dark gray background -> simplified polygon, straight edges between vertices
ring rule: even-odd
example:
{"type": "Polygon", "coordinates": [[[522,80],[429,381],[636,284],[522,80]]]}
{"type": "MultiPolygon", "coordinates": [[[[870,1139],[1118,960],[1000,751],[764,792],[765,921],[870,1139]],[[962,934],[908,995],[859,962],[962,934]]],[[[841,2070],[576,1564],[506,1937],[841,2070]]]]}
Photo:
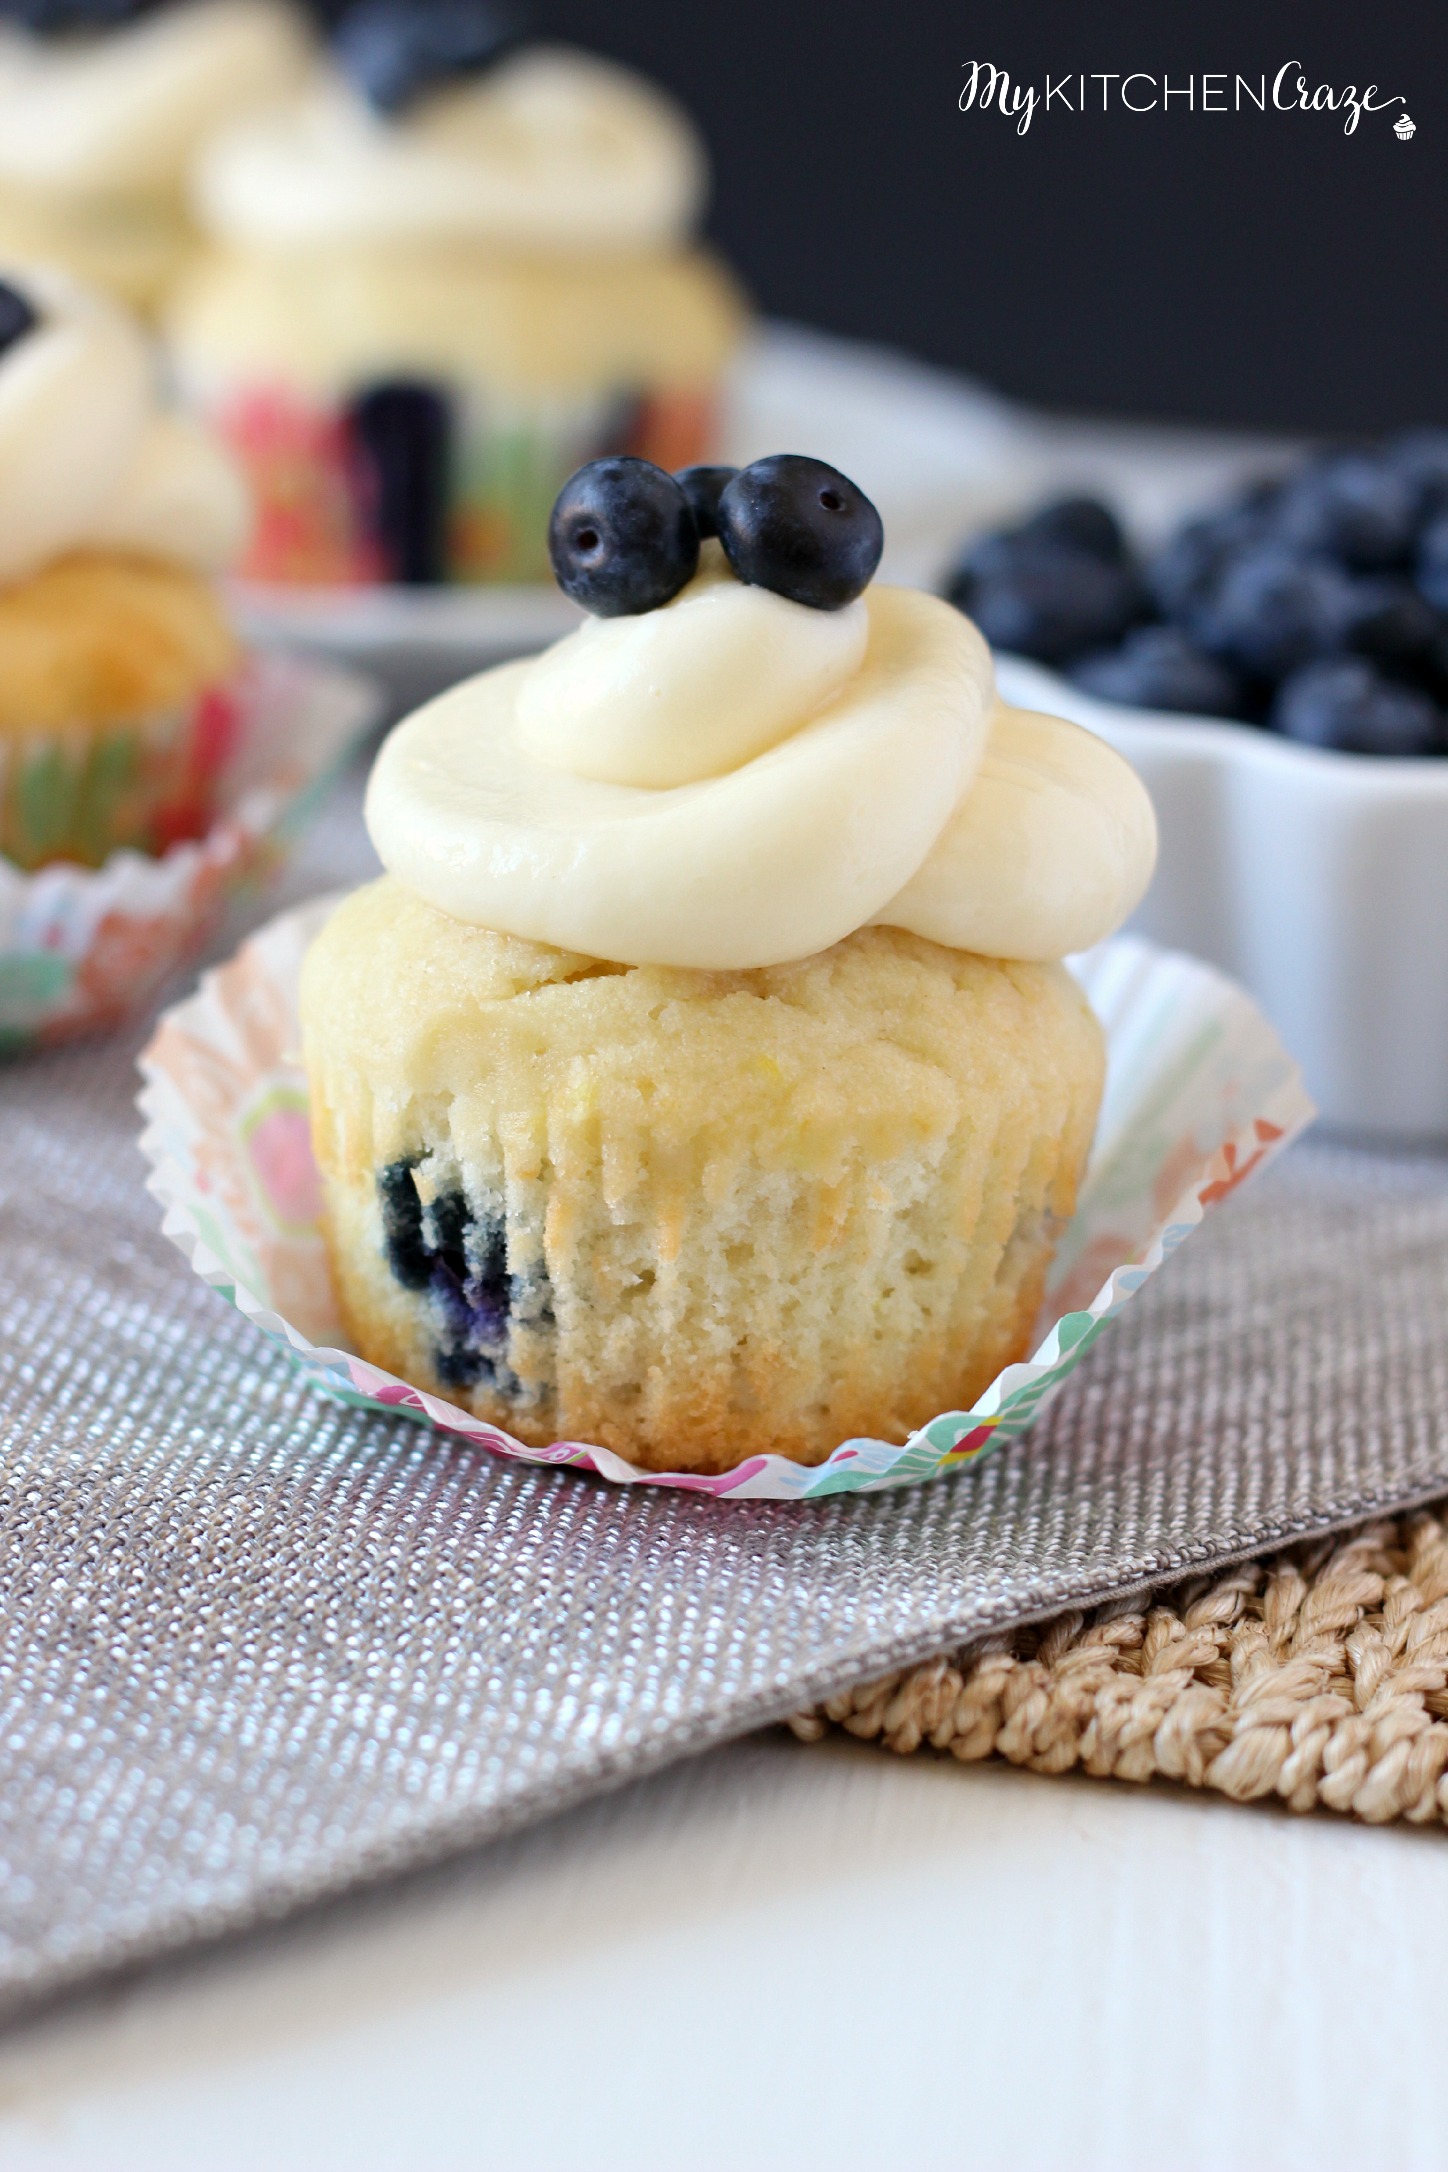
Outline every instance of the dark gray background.
{"type": "Polygon", "coordinates": [[[531,0],[535,25],[637,64],[673,88],[700,118],[716,160],[713,231],[767,310],[897,345],[988,378],[1010,393],[1062,407],[1350,434],[1448,416],[1444,290],[1448,253],[1448,130],[1444,94],[1448,16],[1434,1],[1218,0],[1187,8],[1130,0],[1091,10],[1062,0],[894,0],[616,0],[606,11],[583,0],[531,0]],[[1238,114],[1039,115],[1023,140],[1004,121],[956,111],[963,62],[979,57],[1037,84],[1068,71],[1268,73],[1296,58],[1312,82],[1373,82],[1404,96],[1419,133],[1405,145],[1391,134],[1397,107],[1347,138],[1332,115],[1238,114]]]}

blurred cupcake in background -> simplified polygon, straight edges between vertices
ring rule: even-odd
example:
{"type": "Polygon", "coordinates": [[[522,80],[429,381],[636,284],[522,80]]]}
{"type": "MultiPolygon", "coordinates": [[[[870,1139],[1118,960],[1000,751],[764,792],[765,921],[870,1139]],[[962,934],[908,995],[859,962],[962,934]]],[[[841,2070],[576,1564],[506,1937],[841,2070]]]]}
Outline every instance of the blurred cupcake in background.
{"type": "Polygon", "coordinates": [[[337,25],[335,70],[286,107],[225,132],[200,159],[194,204],[213,246],[177,295],[168,324],[181,386],[241,458],[258,505],[248,573],[265,581],[320,583],[528,581],[547,577],[546,524],[557,488],[582,461],[609,450],[637,452],[673,470],[712,453],[719,378],[743,327],[743,306],[729,275],[691,240],[707,184],[704,157],[688,120],[666,97],[626,70],[572,50],[525,45],[476,0],[362,0],[337,25]]]}
{"type": "Polygon", "coordinates": [[[138,311],[154,312],[197,243],[186,202],[187,178],[197,151],[213,131],[249,110],[295,91],[316,64],[305,12],[283,0],[178,0],[160,6],[144,0],[4,0],[0,7],[0,258],[55,261],[138,311]]]}
{"type": "Polygon", "coordinates": [[[227,456],[197,423],[164,407],[157,396],[149,347],[131,318],[58,272],[0,270],[0,854],[22,871],[65,860],[99,868],[119,846],[152,855],[207,828],[218,775],[231,752],[238,717],[234,683],[241,658],[211,578],[242,549],[250,517],[243,482],[227,456]]]}

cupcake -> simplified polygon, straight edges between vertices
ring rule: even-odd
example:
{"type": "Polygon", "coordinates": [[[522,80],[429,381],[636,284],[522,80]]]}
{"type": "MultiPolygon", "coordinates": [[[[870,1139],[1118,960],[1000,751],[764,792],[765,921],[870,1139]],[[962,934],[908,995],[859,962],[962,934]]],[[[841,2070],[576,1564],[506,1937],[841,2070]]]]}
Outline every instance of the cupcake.
{"type": "Polygon", "coordinates": [[[525,581],[547,578],[547,514],[562,480],[590,456],[621,449],[676,467],[708,457],[721,370],[741,331],[741,304],[725,272],[689,239],[704,194],[704,161],[689,123],[665,97],[627,71],[572,50],[501,45],[491,13],[467,0],[369,0],[342,21],[336,71],[286,108],[226,133],[201,160],[195,202],[212,247],[175,299],[168,330],[185,394],[221,430],[246,468],[260,512],[246,572],[260,581],[321,584],[525,581]]]}
{"type": "Polygon", "coordinates": [[[25,871],[61,858],[98,867],[120,846],[152,854],[206,827],[213,782],[228,749],[234,710],[228,688],[239,652],[210,577],[240,549],[249,519],[243,485],[228,459],[198,425],[158,403],[148,346],[132,322],[110,302],[81,290],[60,273],[25,270],[0,278],[0,854],[25,871]]]}
{"type": "Polygon", "coordinates": [[[968,619],[927,594],[870,584],[882,540],[875,510],[849,480],[814,460],[786,457],[674,479],[637,460],[603,460],[574,478],[556,507],[550,535],[561,584],[593,615],[550,651],[471,678],[396,726],[374,765],[366,820],[387,873],[341,905],[307,955],[302,982],[303,1042],[337,1298],[365,1357],[537,1446],[562,1438],[608,1446],[644,1468],[718,1473],[762,1452],[816,1464],[851,1436],[901,1441],[933,1414],[967,1405],[1030,1345],[1054,1244],[1073,1209],[1102,1093],[1103,1035],[1061,959],[1108,934],[1140,898],[1155,858],[1152,808],[1129,766],[1088,732],[996,703],[989,651],[968,619]]]}
{"type": "Polygon", "coordinates": [[[185,201],[188,170],[200,145],[214,129],[300,85],[312,62],[301,13],[277,0],[178,0],[174,5],[148,6],[141,0],[21,0],[0,30],[0,257],[56,262],[136,310],[154,312],[197,242],[185,201]]]}

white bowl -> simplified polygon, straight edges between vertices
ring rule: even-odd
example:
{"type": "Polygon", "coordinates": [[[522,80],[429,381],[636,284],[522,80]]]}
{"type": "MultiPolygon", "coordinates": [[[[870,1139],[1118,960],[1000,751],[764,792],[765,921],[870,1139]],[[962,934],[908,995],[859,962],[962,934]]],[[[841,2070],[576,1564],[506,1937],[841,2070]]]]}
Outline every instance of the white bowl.
{"type": "Polygon", "coordinates": [[[1047,670],[1018,658],[999,659],[1001,692],[1013,703],[1063,715],[1101,734],[1135,765],[1152,795],[1161,829],[1157,877],[1131,926],[1157,943],[1207,958],[1246,987],[1284,1037],[1327,1124],[1383,1137],[1441,1140],[1448,1129],[1448,761],[1379,759],[1314,750],[1234,722],[1139,711],[1094,699],[1047,670]]]}

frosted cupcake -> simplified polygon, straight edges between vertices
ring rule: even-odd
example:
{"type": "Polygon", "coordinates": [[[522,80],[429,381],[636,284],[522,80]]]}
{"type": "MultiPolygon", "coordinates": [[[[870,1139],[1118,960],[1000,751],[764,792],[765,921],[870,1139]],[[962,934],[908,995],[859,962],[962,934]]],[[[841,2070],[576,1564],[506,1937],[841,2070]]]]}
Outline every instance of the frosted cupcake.
{"type": "Polygon", "coordinates": [[[721,370],[738,337],[742,311],[731,281],[689,238],[703,198],[704,160],[688,122],[665,97],[626,71],[567,49],[502,50],[490,15],[466,0],[413,0],[354,9],[337,36],[342,68],[285,110],[229,133],[201,161],[195,202],[214,246],[170,313],[171,341],[186,394],[223,432],[246,467],[260,512],[247,572],[264,581],[318,583],[522,581],[547,577],[547,514],[561,482],[582,460],[616,447],[677,466],[708,456],[721,370]]]}
{"type": "Polygon", "coordinates": [[[817,1463],[852,1435],[899,1440],[938,1411],[964,1406],[1029,1345],[1056,1236],[1072,1212],[1102,1090],[1102,1034],[1060,959],[1108,933],[1137,902],[1155,857],[1152,809],[1130,768],[1087,732],[996,704],[988,650],[968,621],[930,595],[869,585],[882,540],[875,511],[847,479],[816,462],[787,458],[675,480],[636,461],[599,462],[568,485],[551,524],[559,578],[596,616],[542,656],[475,677],[403,721],[384,744],[368,790],[367,823],[388,873],[340,907],[304,964],[302,1025],[337,1291],[361,1352],[535,1445],[563,1438],[606,1445],[645,1467],[720,1472],[761,1451],[817,1463]]]}
{"type": "Polygon", "coordinates": [[[146,6],[143,0],[20,0],[0,29],[0,257],[54,261],[143,313],[154,311],[198,242],[186,204],[187,176],[196,152],[212,130],[299,86],[313,63],[301,12],[277,0],[178,0],[174,5],[146,6]]]}
{"type": "Polygon", "coordinates": [[[244,488],[230,461],[198,425],[159,404],[147,344],[117,308],[58,274],[24,270],[0,277],[0,854],[25,870],[62,858],[97,867],[119,846],[153,853],[207,825],[214,779],[228,751],[233,709],[227,686],[239,656],[211,579],[244,541],[248,516],[244,488]]]}

